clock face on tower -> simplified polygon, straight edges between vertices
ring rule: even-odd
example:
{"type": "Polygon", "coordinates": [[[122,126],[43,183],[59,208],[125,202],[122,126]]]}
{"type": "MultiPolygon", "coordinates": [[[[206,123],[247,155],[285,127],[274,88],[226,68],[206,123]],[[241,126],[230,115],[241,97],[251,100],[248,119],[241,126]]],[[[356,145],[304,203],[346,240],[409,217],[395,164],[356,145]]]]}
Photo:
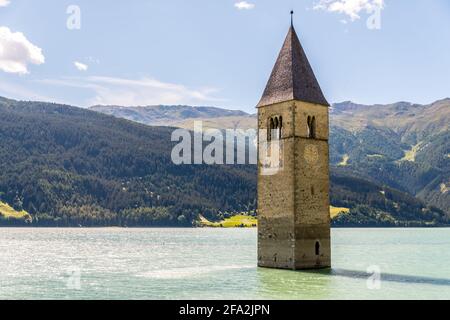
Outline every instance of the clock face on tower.
{"type": "Polygon", "coordinates": [[[306,145],[304,155],[304,157],[307,163],[312,164],[317,163],[319,159],[319,154],[317,146],[310,144],[308,145],[306,145]]]}

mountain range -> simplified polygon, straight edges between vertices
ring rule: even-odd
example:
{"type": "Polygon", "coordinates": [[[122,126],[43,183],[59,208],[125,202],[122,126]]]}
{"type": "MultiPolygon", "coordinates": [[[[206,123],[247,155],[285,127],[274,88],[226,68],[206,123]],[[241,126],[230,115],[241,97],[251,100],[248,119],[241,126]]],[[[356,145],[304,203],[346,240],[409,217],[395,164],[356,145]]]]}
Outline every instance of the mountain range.
{"type": "MultiPolygon", "coordinates": [[[[157,116],[159,126],[150,126],[138,123],[136,116],[132,121],[94,111],[66,105],[0,98],[0,200],[3,208],[10,208],[26,218],[21,220],[11,212],[9,216],[0,210],[0,225],[70,226],[194,226],[201,215],[215,222],[230,214],[241,213],[255,214],[256,200],[256,165],[175,165],[171,160],[171,151],[175,143],[171,141],[172,128],[160,124],[187,123],[196,119],[210,119],[211,123],[222,128],[239,120],[254,121],[254,115],[214,108],[178,107],[149,107],[151,113],[157,116]]],[[[448,160],[442,158],[443,152],[448,152],[448,122],[443,129],[438,125],[428,127],[435,139],[417,134],[417,140],[398,142],[393,130],[386,130],[370,126],[349,130],[333,126],[331,147],[332,153],[331,202],[334,207],[350,208],[349,213],[339,215],[333,220],[334,226],[440,226],[449,224],[448,200],[444,197],[448,192],[442,189],[437,196],[431,182],[440,179],[448,168],[448,160]],[[394,146],[406,151],[414,143],[425,143],[422,148],[417,148],[414,159],[403,159],[407,153],[395,151],[394,146]],[[395,169],[395,174],[402,174],[407,181],[401,181],[384,172],[374,175],[376,171],[405,166],[417,170],[395,169]],[[421,150],[433,144],[426,153],[421,150]],[[431,204],[440,202],[440,209],[431,204]],[[415,186],[419,181],[425,188],[415,186]]],[[[341,113],[345,119],[345,108],[333,105],[332,114],[341,113]]],[[[108,110],[126,112],[123,108],[108,106],[108,110]]]]}
{"type": "MultiPolygon", "coordinates": [[[[450,214],[450,98],[425,105],[404,102],[382,105],[367,105],[357,104],[349,101],[333,104],[330,110],[330,155],[331,165],[342,172],[360,177],[381,185],[385,185],[407,193],[443,210],[450,214]]],[[[193,129],[193,121],[202,121],[205,128],[233,129],[238,128],[243,129],[256,128],[256,115],[230,110],[204,107],[172,106],[124,107],[108,106],[93,106],[92,110],[150,125],[162,125],[193,129]],[[166,117],[162,116],[165,110],[175,111],[166,117]]]]}
{"type": "MultiPolygon", "coordinates": [[[[196,107],[183,105],[175,106],[160,105],[156,106],[127,107],[119,106],[106,106],[99,105],[88,108],[91,110],[121,118],[124,118],[133,121],[152,126],[164,126],[186,128],[190,128],[194,121],[215,121],[211,127],[220,126],[232,127],[233,125],[242,125],[241,121],[249,120],[250,121],[255,121],[254,117],[242,111],[236,110],[230,110],[214,107],[196,107]],[[238,121],[236,124],[232,121],[238,121]]],[[[253,127],[256,123],[250,125],[253,127]]]]}

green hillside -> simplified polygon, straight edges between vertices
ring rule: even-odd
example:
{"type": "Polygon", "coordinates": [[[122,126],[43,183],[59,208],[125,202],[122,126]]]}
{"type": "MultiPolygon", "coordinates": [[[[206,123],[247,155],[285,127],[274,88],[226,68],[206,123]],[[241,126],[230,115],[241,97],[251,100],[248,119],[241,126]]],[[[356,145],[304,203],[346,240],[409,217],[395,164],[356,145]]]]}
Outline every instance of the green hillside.
{"type": "Polygon", "coordinates": [[[209,218],[219,211],[239,212],[254,209],[255,181],[254,168],[233,166],[176,166],[171,162],[170,155],[172,147],[170,136],[172,129],[166,128],[149,127],[78,108],[54,104],[0,100],[0,184],[1,200],[10,204],[21,203],[17,210],[24,209],[33,216],[33,223],[41,225],[98,225],[157,226],[161,225],[189,226],[199,212],[209,218]]]}
{"type": "MultiPolygon", "coordinates": [[[[171,128],[147,126],[83,109],[62,105],[34,102],[20,102],[0,98],[0,200],[10,205],[18,212],[29,212],[34,226],[191,226],[196,223],[200,214],[210,221],[220,221],[234,213],[253,212],[255,208],[256,186],[256,166],[176,166],[171,162],[170,155],[173,144],[170,140],[171,128]]],[[[363,178],[345,167],[333,168],[331,196],[332,206],[350,208],[350,212],[336,217],[335,225],[364,226],[442,225],[448,223],[446,215],[440,210],[429,207],[421,201],[406,193],[363,178]]],[[[1,225],[8,223],[0,218],[1,225]]]]}
{"type": "Polygon", "coordinates": [[[9,205],[0,201],[0,224],[5,225],[16,225],[31,224],[32,222],[32,218],[30,214],[24,210],[19,211],[15,209],[9,205]]]}
{"type": "MultiPolygon", "coordinates": [[[[386,185],[418,197],[431,205],[436,206],[450,214],[450,125],[450,99],[443,99],[427,105],[414,104],[405,102],[383,105],[363,105],[350,102],[337,103],[331,107],[330,118],[331,131],[330,142],[330,154],[331,164],[345,169],[352,174],[372,181],[381,185],[386,185]]],[[[205,127],[224,129],[237,127],[241,129],[256,128],[256,116],[247,114],[235,114],[236,111],[199,108],[191,107],[191,112],[178,112],[180,107],[160,106],[141,108],[113,107],[102,107],[96,106],[94,110],[150,125],[167,125],[192,129],[194,121],[202,120],[205,127]],[[175,109],[174,115],[164,113],[169,108],[175,109]]]]}
{"type": "Polygon", "coordinates": [[[444,225],[449,223],[449,215],[444,211],[434,207],[429,207],[421,200],[406,193],[387,186],[381,186],[378,184],[362,179],[337,168],[333,168],[331,179],[331,202],[333,206],[351,208],[349,213],[339,215],[333,219],[333,226],[368,226],[403,227],[444,225]]]}
{"type": "Polygon", "coordinates": [[[450,113],[450,99],[444,99],[428,105],[417,105],[406,103],[399,103],[388,105],[377,105],[371,106],[359,105],[349,102],[334,105],[331,116],[332,126],[330,140],[331,164],[338,165],[346,158],[346,170],[382,185],[387,185],[418,197],[431,205],[438,207],[450,214],[450,194],[447,190],[450,185],[450,113]]]}

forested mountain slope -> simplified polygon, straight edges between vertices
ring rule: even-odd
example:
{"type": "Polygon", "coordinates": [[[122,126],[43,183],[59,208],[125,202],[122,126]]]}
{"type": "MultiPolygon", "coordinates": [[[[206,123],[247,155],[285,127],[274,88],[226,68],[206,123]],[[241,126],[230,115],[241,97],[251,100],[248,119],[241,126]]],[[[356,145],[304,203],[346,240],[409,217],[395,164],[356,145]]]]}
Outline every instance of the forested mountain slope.
{"type": "MultiPolygon", "coordinates": [[[[450,213],[450,99],[443,99],[427,105],[414,104],[405,102],[383,105],[364,105],[348,102],[334,104],[330,110],[330,119],[331,133],[330,137],[331,165],[340,167],[353,174],[383,185],[402,190],[450,213]]],[[[141,108],[139,115],[134,114],[136,108],[120,107],[96,107],[92,109],[150,125],[160,124],[162,121],[174,126],[192,129],[194,121],[202,120],[205,128],[236,129],[256,128],[256,116],[248,114],[235,114],[236,111],[225,110],[212,112],[204,112],[205,108],[190,107],[198,112],[184,113],[175,112],[175,117],[157,118],[153,114],[161,115],[164,110],[177,107],[158,106],[141,108]]]]}
{"type": "MultiPolygon", "coordinates": [[[[254,212],[256,193],[256,167],[251,165],[174,165],[170,157],[172,148],[171,135],[173,128],[165,127],[152,127],[87,110],[69,106],[37,102],[22,102],[0,98],[0,200],[14,207],[17,211],[29,213],[23,220],[5,218],[0,214],[0,224],[30,224],[30,216],[33,225],[86,226],[193,226],[201,214],[212,220],[220,219],[224,213],[254,212]]],[[[364,226],[441,225],[448,223],[448,219],[444,213],[401,191],[369,181],[342,166],[333,168],[331,196],[333,205],[352,209],[349,214],[339,216],[335,221],[335,225],[364,226]]]]}

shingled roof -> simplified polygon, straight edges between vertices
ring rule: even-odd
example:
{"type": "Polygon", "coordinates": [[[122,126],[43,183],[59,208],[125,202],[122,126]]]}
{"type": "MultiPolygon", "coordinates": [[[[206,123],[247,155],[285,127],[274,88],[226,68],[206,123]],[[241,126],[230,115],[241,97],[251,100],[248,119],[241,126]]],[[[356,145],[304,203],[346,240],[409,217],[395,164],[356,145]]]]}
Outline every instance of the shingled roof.
{"type": "Polygon", "coordinates": [[[329,105],[322,92],[309,62],[303,49],[293,26],[291,26],[270,77],[262,97],[257,107],[259,107],[286,101],[294,100],[298,100],[329,106],[329,105]]]}

